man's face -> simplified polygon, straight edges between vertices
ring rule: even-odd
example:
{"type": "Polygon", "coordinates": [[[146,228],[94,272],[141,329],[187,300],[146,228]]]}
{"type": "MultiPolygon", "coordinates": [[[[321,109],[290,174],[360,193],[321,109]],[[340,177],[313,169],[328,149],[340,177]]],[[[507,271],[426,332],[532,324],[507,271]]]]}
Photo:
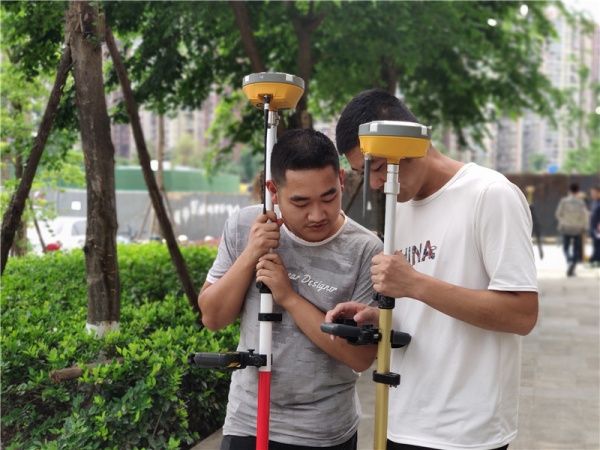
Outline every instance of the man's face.
{"type": "Polygon", "coordinates": [[[286,181],[284,186],[276,187],[272,181],[268,181],[267,185],[272,195],[273,203],[278,205],[287,228],[297,236],[306,241],[313,242],[321,241],[335,234],[343,223],[343,217],[341,213],[341,204],[343,188],[343,172],[336,174],[332,166],[319,169],[302,170],[296,171],[290,170],[286,171],[286,181]]]}
{"type": "MultiPolygon", "coordinates": [[[[418,193],[422,185],[416,175],[419,165],[417,159],[405,159],[400,161],[399,166],[399,171],[400,191],[397,197],[397,202],[405,202],[414,198],[419,199],[418,193]]],[[[384,184],[387,179],[387,159],[375,157],[371,160],[370,169],[370,188],[383,192],[384,184]]],[[[361,151],[358,145],[346,153],[345,155],[350,164],[352,169],[360,173],[364,173],[364,155],[361,151]]]]}

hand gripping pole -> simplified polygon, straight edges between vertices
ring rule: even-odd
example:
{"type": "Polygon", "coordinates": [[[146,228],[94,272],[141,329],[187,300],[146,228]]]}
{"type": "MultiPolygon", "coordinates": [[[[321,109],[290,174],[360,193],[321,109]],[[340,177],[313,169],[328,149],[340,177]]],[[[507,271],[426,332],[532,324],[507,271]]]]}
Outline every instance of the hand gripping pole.
{"type": "MultiPolygon", "coordinates": [[[[265,158],[263,188],[264,203],[262,211],[273,210],[273,203],[270,193],[266,187],[266,181],[271,179],[270,163],[271,153],[277,137],[277,127],[279,118],[278,111],[282,109],[290,109],[295,108],[304,91],[304,81],[300,78],[293,75],[282,73],[263,72],[246,76],[243,81],[243,91],[253,105],[264,111],[265,119],[265,158]]],[[[267,450],[269,438],[270,390],[272,349],[272,325],[274,321],[281,321],[281,314],[273,314],[273,299],[270,289],[262,283],[256,283],[260,293],[259,332],[259,355],[266,357],[266,364],[259,367],[256,450],[267,450]]]]}
{"type": "MultiPolygon", "coordinates": [[[[399,161],[406,158],[419,158],[425,156],[430,143],[432,129],[416,123],[396,121],[374,121],[359,126],[359,137],[361,150],[365,156],[365,174],[364,189],[369,189],[369,162],[374,158],[385,158],[387,162],[387,177],[384,186],[386,201],[384,239],[384,254],[389,255],[394,254],[395,236],[395,227],[397,196],[400,191],[400,184],[398,178],[398,171],[399,161]]],[[[377,301],[380,309],[379,330],[382,337],[390,336],[389,340],[384,339],[378,344],[377,363],[377,368],[373,375],[373,380],[377,383],[376,392],[374,450],[381,450],[386,449],[388,412],[389,386],[397,386],[400,382],[400,375],[390,372],[390,353],[396,333],[391,330],[392,316],[392,311],[395,305],[395,299],[375,292],[374,297],[377,301]]],[[[410,335],[405,341],[410,341],[410,335]]]]}

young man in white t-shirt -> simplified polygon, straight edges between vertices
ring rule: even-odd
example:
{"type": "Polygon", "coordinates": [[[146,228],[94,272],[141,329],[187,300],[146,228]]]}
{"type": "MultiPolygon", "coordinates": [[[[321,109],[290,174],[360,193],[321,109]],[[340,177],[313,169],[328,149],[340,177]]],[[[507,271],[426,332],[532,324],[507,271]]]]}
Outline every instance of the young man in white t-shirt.
{"type": "MultiPolygon", "coordinates": [[[[391,352],[391,371],[401,374],[401,384],[395,389],[390,389],[388,428],[388,449],[505,449],[516,435],[520,373],[521,336],[529,333],[537,322],[538,306],[536,271],[531,240],[532,219],[526,199],[520,190],[500,173],[471,164],[463,164],[444,155],[430,145],[425,158],[401,160],[399,164],[400,191],[398,195],[394,255],[381,254],[375,257],[370,271],[375,290],[384,295],[397,298],[392,328],[412,335],[411,345],[391,352]]],[[[364,158],[359,148],[358,125],[376,120],[419,122],[399,99],[384,90],[370,90],[360,94],[348,104],[337,125],[336,136],[338,151],[345,155],[354,170],[363,172],[364,158]]],[[[345,302],[326,314],[327,322],[340,317],[353,317],[358,324],[378,323],[378,308],[345,302]]],[[[387,160],[375,157],[371,163],[370,178],[371,188],[381,190],[386,179],[387,160]]]]}
{"type": "MultiPolygon", "coordinates": [[[[271,210],[264,215],[261,204],[242,209],[227,221],[217,256],[199,296],[199,303],[205,325],[212,330],[221,329],[241,317],[239,351],[259,348],[259,314],[260,295],[255,283],[263,282],[271,289],[274,303],[273,313],[282,313],[282,321],[273,324],[269,450],[298,450],[305,449],[356,450],[360,408],[355,385],[359,373],[372,365],[377,350],[375,346],[353,347],[344,341],[333,342],[320,329],[326,312],[339,303],[350,300],[371,304],[373,288],[369,272],[372,258],[382,250],[382,242],[375,235],[343,214],[341,207],[343,176],[334,144],[322,133],[312,130],[292,130],[283,134],[273,148],[271,159],[272,180],[267,181],[267,186],[281,214],[280,218],[271,210]]],[[[258,371],[254,366],[233,372],[229,395],[221,450],[255,450],[258,371]]]]}

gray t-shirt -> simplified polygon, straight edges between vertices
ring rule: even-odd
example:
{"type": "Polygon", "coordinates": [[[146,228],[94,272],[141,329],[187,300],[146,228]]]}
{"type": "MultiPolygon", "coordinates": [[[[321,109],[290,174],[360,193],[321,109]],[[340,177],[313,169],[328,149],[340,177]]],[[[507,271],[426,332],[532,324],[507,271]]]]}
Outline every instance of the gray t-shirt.
{"type": "MultiPolygon", "coordinates": [[[[321,447],[338,445],[350,438],[357,429],[360,415],[360,407],[355,387],[358,374],[350,368],[323,352],[302,332],[283,309],[274,303],[273,312],[283,314],[283,321],[273,323],[272,345],[271,402],[269,438],[274,441],[304,446],[321,447]]],[[[281,229],[280,245],[276,250],[288,272],[292,288],[325,313],[339,303],[351,300],[374,305],[370,270],[372,257],[382,251],[383,246],[380,239],[347,216],[345,222],[337,234],[321,242],[307,242],[293,235],[284,225],[281,229]]],[[[256,432],[258,369],[252,366],[233,372],[224,427],[224,435],[255,436],[256,432]]],[[[207,276],[207,281],[213,283],[222,277],[245,248],[251,226],[262,210],[262,205],[243,208],[226,222],[217,257],[207,276]]],[[[238,350],[259,349],[259,321],[260,294],[253,281],[248,288],[241,314],[240,338],[238,350]]]]}

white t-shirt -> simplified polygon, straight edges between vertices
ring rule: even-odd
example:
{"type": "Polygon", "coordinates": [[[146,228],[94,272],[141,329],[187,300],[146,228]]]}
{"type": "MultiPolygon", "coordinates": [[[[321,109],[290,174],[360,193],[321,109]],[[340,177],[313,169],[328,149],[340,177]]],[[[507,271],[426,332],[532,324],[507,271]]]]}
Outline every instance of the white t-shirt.
{"type": "MultiPolygon", "coordinates": [[[[393,441],[419,446],[446,449],[495,449],[508,443],[516,436],[520,374],[521,337],[515,334],[487,331],[452,318],[414,299],[397,299],[393,315],[393,330],[409,333],[413,339],[407,347],[392,350],[391,371],[401,375],[400,386],[390,389],[388,431],[388,438],[393,441]]],[[[402,251],[417,271],[455,285],[478,290],[521,291],[537,291],[536,271],[531,240],[532,219],[526,199],[520,190],[499,173],[468,163],[440,190],[426,199],[397,205],[395,249],[402,251]]]]}

